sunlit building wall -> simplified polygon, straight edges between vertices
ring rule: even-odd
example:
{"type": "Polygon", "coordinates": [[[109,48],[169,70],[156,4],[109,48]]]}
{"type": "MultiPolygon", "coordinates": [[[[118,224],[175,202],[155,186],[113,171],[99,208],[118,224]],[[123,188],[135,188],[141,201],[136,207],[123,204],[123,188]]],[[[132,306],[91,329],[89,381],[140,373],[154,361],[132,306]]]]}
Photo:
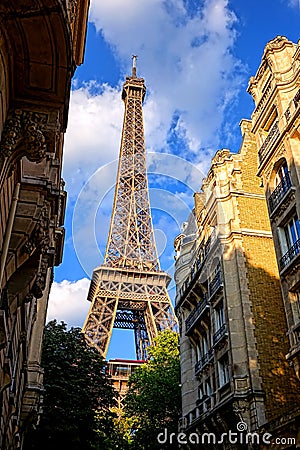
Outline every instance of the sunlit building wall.
{"type": "MultiPolygon", "coordinates": [[[[180,324],[180,339],[182,399],[182,416],[180,424],[181,431],[198,433],[213,432],[218,436],[230,430],[236,431],[239,422],[244,422],[249,431],[267,430],[275,436],[292,437],[296,438],[299,425],[299,382],[285,355],[291,356],[291,346],[286,317],[286,310],[281,291],[282,274],[280,279],[277,263],[278,251],[276,240],[272,233],[269,217],[270,206],[265,197],[266,184],[257,175],[258,167],[261,162],[257,144],[257,131],[253,114],[252,120],[241,120],[242,142],[240,150],[236,155],[225,149],[217,152],[199,193],[194,193],[195,207],[182,229],[182,233],[175,239],[176,259],[175,278],[177,290],[176,301],[176,311],[180,324]]],[[[290,43],[286,43],[291,60],[295,60],[298,48],[290,43]]],[[[291,100],[286,100],[286,108],[292,103],[294,108],[298,90],[290,89],[291,100]]],[[[275,40],[267,45],[264,55],[268,54],[268,47],[286,47],[275,40]]],[[[276,67],[277,71],[289,70],[287,65],[276,67]]],[[[299,141],[299,131],[295,130],[291,135],[299,141]]],[[[286,169],[282,167],[282,177],[286,177],[286,169]]],[[[290,79],[296,67],[289,74],[290,79]]]]}

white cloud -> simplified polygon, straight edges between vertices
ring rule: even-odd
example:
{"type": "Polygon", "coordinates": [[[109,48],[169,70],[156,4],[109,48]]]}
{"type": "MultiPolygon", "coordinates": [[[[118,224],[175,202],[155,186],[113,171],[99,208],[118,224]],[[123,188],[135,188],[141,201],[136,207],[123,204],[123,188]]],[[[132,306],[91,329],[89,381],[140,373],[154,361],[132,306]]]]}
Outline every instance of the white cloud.
{"type": "Polygon", "coordinates": [[[124,5],[120,0],[111,0],[107,3],[100,0],[93,0],[91,7],[91,19],[107,41],[111,44],[117,58],[128,68],[131,54],[136,52],[139,56],[138,71],[146,77],[146,83],[151,94],[151,100],[145,104],[145,113],[147,137],[147,145],[156,150],[166,146],[167,136],[174,114],[178,114],[177,133],[186,140],[191,152],[198,153],[200,146],[218,145],[218,133],[222,123],[225,106],[234,99],[240,84],[240,65],[231,52],[235,37],[234,27],[236,18],[229,8],[227,0],[205,0],[192,16],[188,9],[188,3],[180,0],[131,0],[124,5]]]}
{"type": "Polygon", "coordinates": [[[293,8],[298,8],[300,11],[300,0],[288,0],[288,5],[293,8]]]}
{"type": "MultiPolygon", "coordinates": [[[[188,3],[181,0],[129,0],[124,8],[124,3],[119,0],[111,0],[107,3],[100,0],[93,0],[91,7],[91,19],[110,45],[119,61],[129,73],[130,57],[132,53],[139,53],[138,72],[145,76],[149,93],[144,106],[146,145],[149,150],[169,152],[170,130],[183,144],[176,149],[177,154],[189,159],[205,168],[212,154],[206,149],[219,147],[219,133],[224,117],[224,110],[233,100],[239,88],[241,79],[239,62],[233,57],[231,50],[234,43],[236,18],[229,8],[227,0],[205,0],[193,14],[188,10],[188,3]]],[[[113,88],[107,84],[99,85],[88,79],[84,86],[76,89],[71,92],[69,123],[65,139],[64,162],[64,170],[63,175],[67,182],[66,188],[70,198],[76,198],[81,188],[96,169],[118,157],[124,109],[121,99],[121,79],[119,87],[113,88]]]]}
{"type": "Polygon", "coordinates": [[[98,86],[91,82],[85,86],[71,91],[70,108],[68,126],[65,138],[64,159],[64,176],[67,181],[67,188],[69,195],[77,195],[83,184],[97,168],[117,158],[120,142],[120,138],[122,126],[123,106],[120,96],[120,90],[106,85],[98,86]],[[99,93],[93,94],[95,89],[99,93]]]}
{"type": "MultiPolygon", "coordinates": [[[[144,106],[146,145],[150,151],[172,153],[169,145],[170,133],[184,144],[176,149],[177,155],[185,157],[195,162],[183,164],[184,160],[149,155],[150,172],[173,178],[187,185],[191,191],[198,190],[212,155],[218,145],[218,135],[224,116],[225,107],[234,99],[240,84],[240,65],[231,52],[235,38],[235,17],[229,8],[227,0],[204,0],[197,10],[188,9],[188,2],[180,0],[127,0],[126,5],[120,0],[92,0],[91,19],[110,45],[127,74],[130,70],[130,55],[138,53],[138,75],[144,75],[149,94],[144,106]]],[[[109,224],[111,196],[106,194],[115,184],[116,165],[103,166],[118,158],[124,108],[121,98],[121,83],[115,89],[107,84],[99,85],[88,79],[86,84],[78,88],[75,83],[71,96],[68,127],[65,139],[64,162],[64,175],[69,201],[69,208],[73,208],[76,200],[83,186],[88,185],[81,193],[75,211],[73,223],[73,235],[79,261],[87,274],[91,274],[93,268],[102,262],[103,257],[98,247],[99,237],[101,233],[100,249],[102,254],[109,224]],[[101,167],[101,179],[92,175],[101,167]]],[[[65,294],[72,289],[72,284],[53,286],[55,293],[60,287],[65,294]]],[[[160,209],[168,211],[170,207],[167,199],[160,209]]],[[[169,233],[167,239],[172,242],[174,236],[169,233]]],[[[176,217],[181,219],[179,212],[176,217]]]]}
{"type": "MultiPolygon", "coordinates": [[[[98,169],[87,181],[78,196],[77,201],[74,207],[72,236],[77,258],[86,274],[90,275],[95,267],[103,262],[105,248],[109,227],[117,162],[115,161],[98,169]]],[[[149,190],[152,209],[162,212],[170,218],[170,226],[161,227],[157,213],[153,219],[155,228],[159,228],[166,233],[166,238],[168,243],[167,250],[173,265],[173,244],[174,236],[179,232],[181,224],[189,214],[193,204],[193,193],[200,187],[204,173],[201,168],[183,159],[170,154],[158,153],[148,153],[149,190]]],[[[161,245],[158,241],[159,254],[161,250],[161,245]]]]}
{"type": "Polygon", "coordinates": [[[86,277],[75,282],[64,280],[61,283],[53,282],[50,293],[47,317],[47,321],[57,319],[58,322],[63,321],[70,327],[72,326],[77,327],[82,327],[88,312],[90,304],[87,300],[87,296],[90,282],[86,277]]]}

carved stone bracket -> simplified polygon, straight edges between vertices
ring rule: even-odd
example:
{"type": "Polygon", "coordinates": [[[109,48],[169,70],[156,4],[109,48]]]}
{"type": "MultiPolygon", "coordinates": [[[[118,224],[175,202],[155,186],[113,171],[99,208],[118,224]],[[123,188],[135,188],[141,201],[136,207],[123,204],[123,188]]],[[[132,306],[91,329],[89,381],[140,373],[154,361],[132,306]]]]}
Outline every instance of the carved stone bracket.
{"type": "Polygon", "coordinates": [[[241,400],[234,401],[233,404],[233,411],[239,418],[240,421],[245,422],[246,416],[249,411],[249,404],[246,400],[240,399],[241,400]]]}
{"type": "Polygon", "coordinates": [[[47,120],[47,115],[26,110],[16,109],[8,117],[5,123],[0,146],[0,154],[1,154],[7,157],[11,156],[16,149],[21,143],[22,147],[22,152],[31,162],[40,162],[46,155],[47,147],[45,133],[45,127],[47,120]]]}
{"type": "Polygon", "coordinates": [[[41,209],[40,215],[38,219],[37,224],[31,236],[25,244],[23,248],[25,253],[32,254],[35,249],[37,249],[43,254],[47,252],[50,246],[50,242],[49,229],[50,225],[49,210],[49,205],[44,205],[41,209]]]}
{"type": "Polygon", "coordinates": [[[31,291],[33,294],[37,299],[42,297],[46,284],[47,272],[50,265],[49,262],[49,255],[45,254],[42,254],[40,262],[40,266],[33,286],[31,291]]]}
{"type": "MultiPolygon", "coordinates": [[[[50,264],[51,266],[49,256],[51,243],[50,228],[49,206],[47,204],[42,207],[38,221],[36,226],[30,238],[26,243],[23,248],[25,252],[31,254],[36,251],[40,253],[40,259],[38,271],[31,292],[35,298],[41,298],[46,284],[47,271],[50,264]]],[[[28,296],[28,302],[30,299],[28,296]]]]}
{"type": "Polygon", "coordinates": [[[227,160],[232,159],[232,156],[229,150],[227,149],[220,149],[222,150],[218,150],[212,160],[212,165],[220,163],[221,164],[225,162],[227,160]]]}
{"type": "Polygon", "coordinates": [[[70,23],[72,25],[76,17],[76,12],[78,0],[67,0],[67,9],[69,17],[70,23]]]}

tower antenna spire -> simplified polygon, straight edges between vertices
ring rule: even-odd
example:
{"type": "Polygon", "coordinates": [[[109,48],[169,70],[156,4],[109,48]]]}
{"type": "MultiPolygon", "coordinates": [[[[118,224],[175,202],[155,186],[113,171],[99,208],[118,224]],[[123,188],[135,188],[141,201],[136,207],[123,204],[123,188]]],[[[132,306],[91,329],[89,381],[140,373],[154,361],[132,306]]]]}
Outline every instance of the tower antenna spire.
{"type": "Polygon", "coordinates": [[[137,55],[132,55],[132,77],[135,78],[136,78],[136,67],[137,55]]]}

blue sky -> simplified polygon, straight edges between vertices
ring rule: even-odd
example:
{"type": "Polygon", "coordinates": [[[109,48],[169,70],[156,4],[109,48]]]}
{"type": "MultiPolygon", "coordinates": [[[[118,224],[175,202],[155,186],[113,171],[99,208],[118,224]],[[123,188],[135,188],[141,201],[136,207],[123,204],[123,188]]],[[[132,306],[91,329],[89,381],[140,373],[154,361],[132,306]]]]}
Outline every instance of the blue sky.
{"type": "MultiPolygon", "coordinates": [[[[107,2],[92,0],[90,11],[84,64],[76,70],[71,95],[68,130],[65,139],[63,171],[68,197],[65,226],[66,236],[63,263],[55,271],[55,278],[50,297],[48,319],[64,320],[70,326],[82,326],[89,307],[86,297],[93,268],[102,263],[109,225],[123,118],[123,104],[120,96],[122,84],[126,75],[131,73],[131,54],[138,54],[137,75],[145,78],[147,93],[144,106],[144,117],[149,176],[150,196],[158,249],[162,268],[172,274],[174,269],[173,241],[193,205],[193,192],[199,190],[212,156],[220,148],[228,148],[234,152],[238,151],[241,141],[239,123],[242,118],[250,118],[254,104],[251,97],[246,91],[249,78],[257,72],[266,42],[281,34],[296,43],[300,37],[300,0],[229,1],[221,0],[111,0],[107,2]]],[[[111,342],[110,357],[134,357],[132,336],[126,332],[116,331],[111,342]]],[[[174,299],[174,283],[171,283],[170,296],[174,299]]]]}

